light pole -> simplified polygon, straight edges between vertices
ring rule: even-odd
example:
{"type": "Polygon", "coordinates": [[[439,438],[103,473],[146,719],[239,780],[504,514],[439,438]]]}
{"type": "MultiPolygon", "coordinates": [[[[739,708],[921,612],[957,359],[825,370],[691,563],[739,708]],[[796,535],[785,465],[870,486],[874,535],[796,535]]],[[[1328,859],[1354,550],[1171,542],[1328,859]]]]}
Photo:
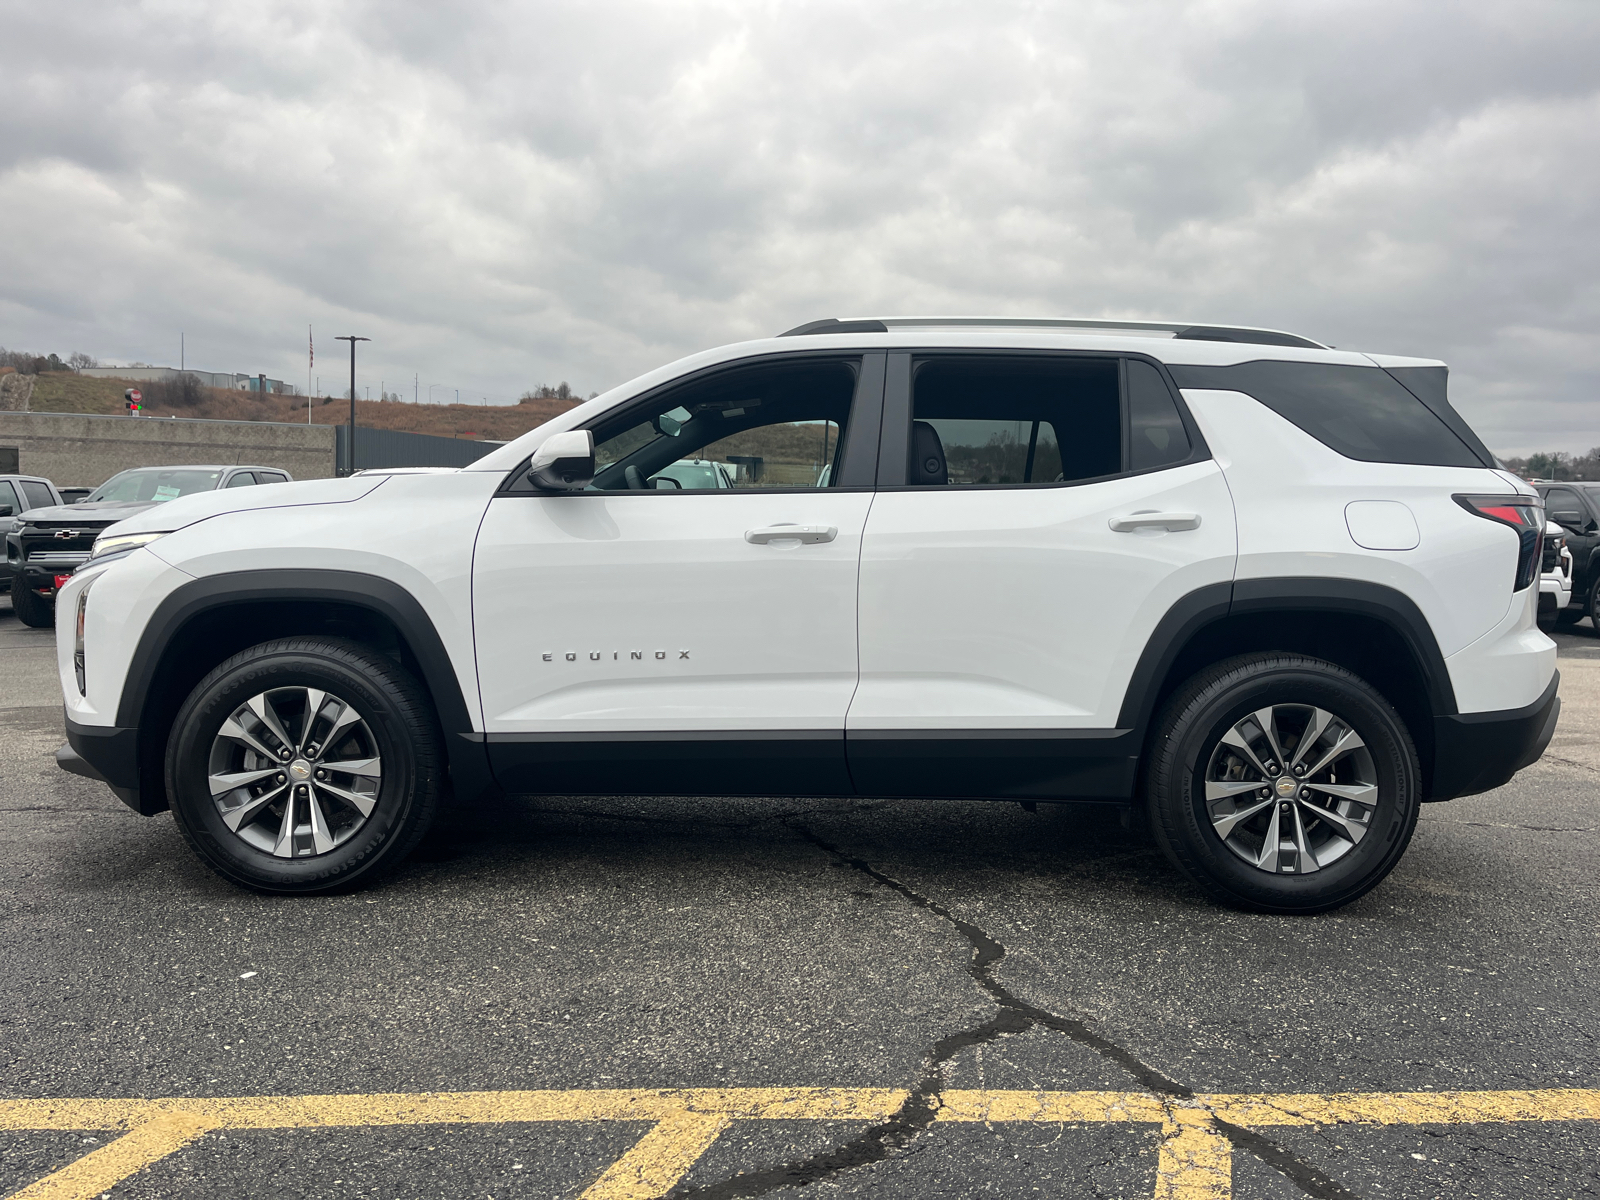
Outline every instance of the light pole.
{"type": "Polygon", "coordinates": [[[436,383],[431,383],[429,391],[430,395],[430,405],[432,402],[432,393],[434,389],[444,385],[436,383]]]}
{"type": "Polygon", "coordinates": [[[335,339],[350,341],[351,368],[350,381],[350,401],[347,458],[347,474],[354,474],[356,413],[356,343],[360,341],[370,341],[371,338],[343,335],[335,339]]]}

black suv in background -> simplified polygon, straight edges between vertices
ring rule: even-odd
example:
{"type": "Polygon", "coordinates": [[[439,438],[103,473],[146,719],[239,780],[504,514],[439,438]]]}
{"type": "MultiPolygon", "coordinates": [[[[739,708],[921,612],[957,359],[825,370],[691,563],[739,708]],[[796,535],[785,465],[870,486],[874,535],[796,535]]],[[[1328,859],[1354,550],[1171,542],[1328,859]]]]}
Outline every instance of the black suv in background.
{"type": "MultiPolygon", "coordinates": [[[[1586,616],[1593,618],[1600,603],[1597,593],[1600,589],[1600,498],[1600,482],[1535,482],[1534,486],[1544,502],[1547,517],[1563,527],[1566,532],[1566,543],[1573,556],[1572,596],[1569,605],[1556,616],[1559,625],[1571,625],[1586,616]]],[[[1596,629],[1600,632],[1600,622],[1596,622],[1596,629]]]]}
{"type": "Polygon", "coordinates": [[[52,486],[53,506],[31,509],[15,520],[6,536],[7,576],[11,584],[13,610],[21,622],[36,629],[53,625],[55,592],[88,557],[96,537],[109,526],[170,499],[205,491],[290,481],[292,477],[280,468],[202,465],[130,469],[114,476],[78,503],[67,505],[52,486]]]}

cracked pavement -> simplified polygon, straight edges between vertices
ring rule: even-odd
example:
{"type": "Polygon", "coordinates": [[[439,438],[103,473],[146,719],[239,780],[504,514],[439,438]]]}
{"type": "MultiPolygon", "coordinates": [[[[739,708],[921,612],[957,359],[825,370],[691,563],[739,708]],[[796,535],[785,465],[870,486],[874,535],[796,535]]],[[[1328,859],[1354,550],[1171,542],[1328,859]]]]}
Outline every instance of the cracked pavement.
{"type": "MultiPolygon", "coordinates": [[[[1409,854],[1386,884],[1341,912],[1307,919],[1264,917],[1212,907],[1109,809],[1040,805],[642,798],[503,801],[451,813],[406,868],[376,888],[344,896],[286,901],[250,895],[223,884],[190,856],[168,818],[139,819],[97,784],[58,772],[51,756],[62,738],[49,635],[21,628],[0,601],[0,1087],[8,1097],[217,1096],[484,1089],[817,1086],[911,1088],[908,1102],[886,1122],[736,1121],[681,1179],[673,1196],[1154,1196],[1161,1140],[1180,1136],[1195,1093],[1371,1092],[1600,1087],[1596,1010],[1596,773],[1600,771],[1600,644],[1586,624],[1561,639],[1564,715],[1549,757],[1494,794],[1426,807],[1409,854]],[[1169,1106],[1170,1125],[936,1123],[941,1091],[958,1088],[1153,1091],[1169,1106]]],[[[576,1197],[645,1131],[644,1124],[564,1124],[216,1131],[114,1187],[112,1196],[576,1197]]],[[[1237,1197],[1572,1197],[1600,1194],[1600,1127],[1572,1124],[1228,1128],[1237,1197]]],[[[92,1149],[100,1133],[0,1133],[0,1196],[92,1149]]]]}

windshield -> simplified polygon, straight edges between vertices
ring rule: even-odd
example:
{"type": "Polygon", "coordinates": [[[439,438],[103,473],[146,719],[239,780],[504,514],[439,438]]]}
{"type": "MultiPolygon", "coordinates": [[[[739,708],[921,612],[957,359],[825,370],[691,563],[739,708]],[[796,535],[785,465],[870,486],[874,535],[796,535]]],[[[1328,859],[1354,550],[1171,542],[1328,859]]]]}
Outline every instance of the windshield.
{"type": "Polygon", "coordinates": [[[162,502],[182,496],[215,489],[221,472],[216,470],[151,468],[125,471],[113,477],[93,492],[84,502],[162,502]]]}

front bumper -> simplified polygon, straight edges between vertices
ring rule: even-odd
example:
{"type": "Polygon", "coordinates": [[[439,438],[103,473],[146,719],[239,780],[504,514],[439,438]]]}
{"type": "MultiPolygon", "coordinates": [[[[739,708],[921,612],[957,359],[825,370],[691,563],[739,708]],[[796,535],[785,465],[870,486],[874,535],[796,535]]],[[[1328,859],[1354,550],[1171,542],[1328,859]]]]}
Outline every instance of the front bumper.
{"type": "Polygon", "coordinates": [[[1434,766],[1426,799],[1436,801],[1477,794],[1502,786],[1518,771],[1538,760],[1552,739],[1559,715],[1559,672],[1555,673],[1542,696],[1526,708],[1434,717],[1434,766]]]}
{"type": "Polygon", "coordinates": [[[154,795],[141,793],[140,781],[138,732],[136,728],[89,726],[75,723],[68,714],[65,719],[69,745],[56,752],[58,766],[72,773],[105,782],[116,796],[141,815],[154,815],[167,809],[166,796],[156,789],[154,795]]]}

